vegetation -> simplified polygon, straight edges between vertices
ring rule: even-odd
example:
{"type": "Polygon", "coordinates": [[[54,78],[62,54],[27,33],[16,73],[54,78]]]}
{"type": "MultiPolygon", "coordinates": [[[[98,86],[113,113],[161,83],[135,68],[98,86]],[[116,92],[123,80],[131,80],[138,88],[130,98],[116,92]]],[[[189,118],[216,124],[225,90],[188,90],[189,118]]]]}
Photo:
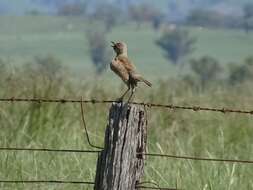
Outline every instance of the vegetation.
{"type": "Polygon", "coordinates": [[[205,88],[208,84],[209,83],[214,83],[217,79],[217,78],[221,73],[222,69],[217,60],[213,58],[208,56],[205,56],[197,60],[194,60],[196,59],[191,60],[190,65],[191,69],[197,77],[197,81],[199,81],[201,85],[202,88],[205,88]]]}
{"type": "Polygon", "coordinates": [[[150,4],[144,3],[140,3],[142,4],[133,5],[129,6],[128,11],[129,16],[131,20],[135,21],[137,24],[138,28],[140,28],[141,24],[147,22],[152,22],[152,27],[153,25],[154,29],[158,29],[161,24],[163,21],[163,14],[157,9],[150,4]]]}
{"type": "MultiPolygon", "coordinates": [[[[251,138],[253,133],[251,116],[231,114],[224,115],[220,113],[181,111],[177,110],[173,111],[149,109],[148,152],[198,156],[216,158],[249,159],[253,157],[251,138]]],[[[58,148],[63,149],[90,149],[83,133],[80,112],[80,105],[76,104],[39,103],[5,103],[1,102],[0,124],[1,128],[0,141],[0,147],[58,148]]],[[[253,187],[252,177],[253,173],[250,165],[238,164],[230,164],[196,161],[185,161],[161,158],[147,158],[145,169],[145,180],[155,181],[162,186],[173,187],[177,186],[184,189],[206,189],[210,188],[225,189],[248,189],[253,187]]],[[[27,179],[31,180],[42,179],[48,180],[55,179],[89,181],[93,181],[95,176],[96,155],[75,153],[71,154],[57,153],[44,153],[8,152],[0,151],[0,179],[27,179]]],[[[116,98],[120,93],[120,89],[111,90],[110,85],[105,87],[102,82],[97,86],[85,82],[61,70],[63,80],[54,79],[53,81],[36,67],[31,70],[29,65],[21,68],[14,68],[15,75],[11,75],[9,66],[0,77],[1,97],[41,97],[45,98],[54,97],[65,97],[90,99],[91,97],[101,99],[109,99],[116,98]]],[[[222,88],[217,84],[207,89],[199,94],[183,81],[177,80],[166,80],[156,84],[152,89],[144,89],[136,94],[137,101],[143,100],[161,103],[171,103],[179,105],[199,105],[215,107],[220,106],[243,109],[252,109],[248,103],[253,95],[251,84],[246,84],[233,88],[222,88]]],[[[85,109],[85,116],[91,140],[99,146],[103,145],[104,130],[106,126],[109,105],[96,105],[86,104],[85,109]]],[[[52,189],[59,188],[59,185],[0,184],[1,189],[28,189],[41,188],[52,189]]],[[[61,189],[80,189],[80,185],[60,185],[61,189]]],[[[82,189],[93,189],[89,186],[82,186],[82,189]]]]}
{"type": "Polygon", "coordinates": [[[231,15],[227,15],[218,11],[206,9],[193,9],[189,14],[186,19],[187,24],[197,26],[207,27],[226,28],[242,28],[243,24],[243,18],[237,16],[231,15]]]}
{"type": "Polygon", "coordinates": [[[230,67],[229,83],[234,85],[236,84],[240,84],[246,81],[251,80],[253,79],[253,57],[250,57],[246,59],[243,64],[237,65],[239,64],[231,64],[230,67]]]}
{"type": "Polygon", "coordinates": [[[108,55],[106,39],[105,32],[102,30],[98,28],[95,28],[88,30],[86,34],[89,44],[89,50],[91,59],[96,69],[97,74],[101,74],[107,67],[107,66],[109,63],[110,59],[108,55]]]}
{"type": "Polygon", "coordinates": [[[193,52],[193,46],[195,42],[195,39],[191,37],[188,31],[180,29],[167,29],[157,41],[157,45],[161,47],[165,52],[165,56],[175,64],[175,65],[183,62],[180,62],[185,56],[193,52]]]}
{"type": "Polygon", "coordinates": [[[90,15],[90,19],[94,20],[95,21],[97,20],[102,21],[104,22],[106,29],[107,32],[111,31],[112,27],[114,27],[122,18],[123,17],[120,9],[116,6],[112,4],[104,3],[100,3],[96,8],[93,14],[90,15]]]}
{"type": "Polygon", "coordinates": [[[244,28],[247,34],[252,28],[253,30],[253,3],[249,3],[245,5],[243,11],[244,9],[244,28]]]}
{"type": "Polygon", "coordinates": [[[81,16],[85,14],[86,10],[86,5],[83,3],[71,3],[69,4],[62,4],[62,5],[58,7],[57,14],[61,16],[81,16]]]}

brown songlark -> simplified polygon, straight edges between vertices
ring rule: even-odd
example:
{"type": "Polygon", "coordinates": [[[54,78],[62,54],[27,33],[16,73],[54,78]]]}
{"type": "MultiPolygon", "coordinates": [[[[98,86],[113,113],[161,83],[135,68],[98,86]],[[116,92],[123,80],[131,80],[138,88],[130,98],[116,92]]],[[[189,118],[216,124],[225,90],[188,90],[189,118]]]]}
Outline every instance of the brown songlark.
{"type": "Polygon", "coordinates": [[[120,77],[127,86],[129,88],[123,94],[120,98],[121,101],[123,98],[128,92],[131,88],[131,94],[129,100],[130,100],[132,96],[135,91],[138,82],[144,82],[147,86],[151,87],[152,85],[149,81],[145,80],[141,75],[137,73],[136,69],[132,62],[129,60],[127,52],[127,47],[126,43],[122,42],[116,42],[118,43],[112,42],[112,46],[116,54],[115,58],[112,61],[110,65],[111,70],[120,77]]]}

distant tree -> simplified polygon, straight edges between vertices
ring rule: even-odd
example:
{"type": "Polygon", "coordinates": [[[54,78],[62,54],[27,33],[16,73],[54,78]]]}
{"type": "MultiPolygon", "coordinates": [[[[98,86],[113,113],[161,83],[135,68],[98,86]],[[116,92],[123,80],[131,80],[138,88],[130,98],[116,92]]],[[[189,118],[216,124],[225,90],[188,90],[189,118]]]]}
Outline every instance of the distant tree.
{"type": "Polygon", "coordinates": [[[163,17],[164,18],[162,13],[157,9],[153,6],[149,4],[145,3],[140,3],[142,4],[136,4],[129,6],[128,11],[128,13],[130,17],[130,19],[134,20],[137,24],[139,28],[143,22],[152,22],[154,28],[157,29],[160,25],[162,21],[163,17]]]}
{"type": "Polygon", "coordinates": [[[247,34],[253,27],[253,3],[248,3],[250,4],[246,4],[243,9],[244,13],[244,29],[247,34]]]}
{"type": "Polygon", "coordinates": [[[113,4],[105,3],[101,3],[97,5],[93,14],[91,15],[92,19],[95,19],[103,21],[105,25],[106,29],[106,31],[110,31],[111,30],[113,26],[115,26],[122,16],[122,11],[121,13],[120,7],[113,4]]]}
{"type": "Polygon", "coordinates": [[[193,47],[196,41],[197,40],[193,37],[191,37],[188,31],[183,29],[179,29],[175,28],[176,29],[166,29],[162,35],[156,42],[157,45],[164,50],[166,58],[167,58],[172,61],[172,63],[176,65],[179,64],[181,59],[187,55],[193,52],[194,48],[195,47],[193,47]]]}
{"type": "Polygon", "coordinates": [[[42,15],[42,14],[39,10],[35,9],[31,10],[30,10],[26,12],[26,15],[37,16],[42,15]]]}
{"type": "Polygon", "coordinates": [[[106,69],[108,65],[110,60],[108,54],[107,47],[108,45],[106,39],[106,35],[105,31],[100,29],[94,28],[93,28],[86,32],[86,36],[88,41],[89,47],[89,51],[90,57],[94,66],[95,66],[96,72],[97,74],[101,74],[106,69]]]}
{"type": "Polygon", "coordinates": [[[86,5],[83,3],[69,3],[67,4],[63,4],[58,7],[58,9],[57,14],[61,16],[80,16],[85,14],[86,10],[86,5]]]}
{"type": "Polygon", "coordinates": [[[48,6],[52,7],[57,8],[64,5],[64,4],[69,3],[80,3],[80,0],[32,0],[44,6],[48,6]]]}
{"type": "Polygon", "coordinates": [[[153,16],[151,21],[152,23],[152,27],[153,25],[154,30],[158,30],[159,29],[161,25],[164,21],[165,16],[161,13],[156,12],[158,13],[157,14],[153,16]]]}
{"type": "Polygon", "coordinates": [[[191,69],[195,74],[197,76],[198,80],[200,83],[202,88],[204,88],[208,83],[212,82],[218,77],[222,70],[222,69],[219,63],[216,59],[213,58],[208,56],[205,56],[199,59],[194,59],[190,61],[190,65],[191,69]]]}
{"type": "Polygon", "coordinates": [[[187,23],[188,23],[192,25],[203,26],[213,26],[217,27],[225,25],[224,24],[224,15],[214,10],[200,9],[195,9],[191,11],[187,17],[187,23]]]}
{"type": "Polygon", "coordinates": [[[195,26],[212,27],[216,27],[235,28],[241,28],[242,26],[243,21],[240,17],[232,15],[228,15],[216,10],[202,9],[194,9],[190,11],[186,19],[187,24],[193,25],[195,26]]]}
{"type": "Polygon", "coordinates": [[[243,64],[238,65],[234,64],[230,65],[229,70],[229,76],[228,80],[230,84],[234,85],[240,83],[241,83],[248,80],[253,80],[253,57],[250,57],[246,59],[243,64]]]}

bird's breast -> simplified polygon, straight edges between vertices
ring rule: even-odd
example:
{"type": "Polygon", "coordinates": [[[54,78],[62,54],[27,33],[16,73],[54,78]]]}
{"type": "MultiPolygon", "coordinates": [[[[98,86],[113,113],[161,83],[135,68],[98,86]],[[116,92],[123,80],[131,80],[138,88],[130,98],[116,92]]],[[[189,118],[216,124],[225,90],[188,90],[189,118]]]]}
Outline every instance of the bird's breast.
{"type": "Polygon", "coordinates": [[[129,74],[125,67],[119,62],[115,59],[113,60],[112,61],[110,65],[111,70],[116,74],[125,82],[127,82],[129,78],[129,74]]]}

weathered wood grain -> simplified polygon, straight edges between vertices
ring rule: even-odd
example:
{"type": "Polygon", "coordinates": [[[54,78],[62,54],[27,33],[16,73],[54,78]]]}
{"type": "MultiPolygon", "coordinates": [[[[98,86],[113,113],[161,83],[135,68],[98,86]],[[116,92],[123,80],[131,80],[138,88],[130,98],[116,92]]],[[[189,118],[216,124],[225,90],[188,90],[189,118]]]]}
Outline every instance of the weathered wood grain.
{"type": "Polygon", "coordinates": [[[97,166],[95,185],[94,190],[134,190],[137,183],[140,181],[144,171],[144,157],[140,155],[137,156],[136,152],[146,152],[147,126],[147,121],[145,112],[143,107],[137,105],[133,105],[125,103],[114,103],[110,109],[109,120],[107,128],[105,134],[105,145],[104,149],[98,157],[97,166]]]}

